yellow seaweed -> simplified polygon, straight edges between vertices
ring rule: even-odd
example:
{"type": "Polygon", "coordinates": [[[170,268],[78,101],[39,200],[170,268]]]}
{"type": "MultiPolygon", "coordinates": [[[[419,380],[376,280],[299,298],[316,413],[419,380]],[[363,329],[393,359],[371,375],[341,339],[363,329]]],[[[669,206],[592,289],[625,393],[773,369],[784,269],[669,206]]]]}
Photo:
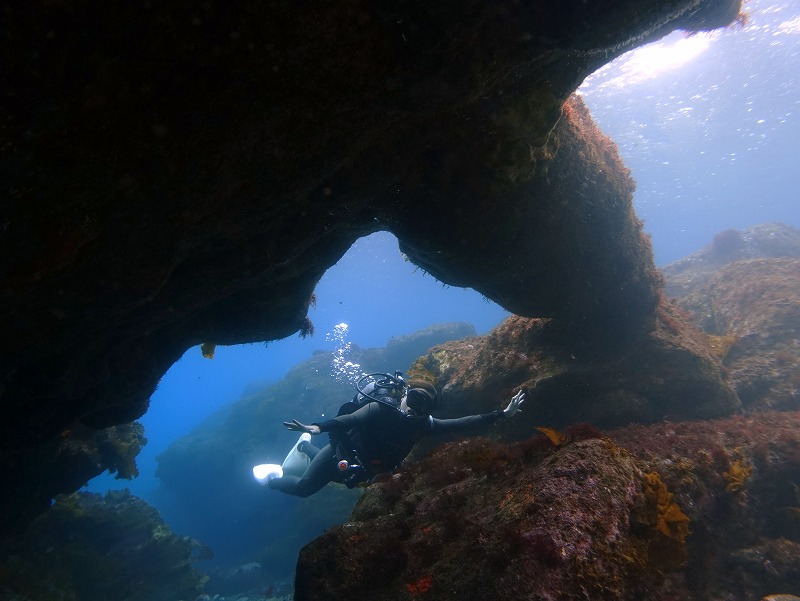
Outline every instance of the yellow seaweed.
{"type": "Polygon", "coordinates": [[[536,427],[536,431],[537,430],[541,432],[552,442],[554,446],[559,446],[567,442],[568,438],[566,435],[554,429],[549,428],[545,427],[536,427]]]}
{"type": "Polygon", "coordinates": [[[657,472],[646,473],[646,497],[651,510],[647,520],[659,532],[680,543],[684,543],[686,537],[689,533],[689,518],[680,508],[674,500],[674,495],[668,492],[665,484],[657,472]]]}
{"type": "Polygon", "coordinates": [[[752,465],[747,464],[741,459],[737,459],[730,465],[730,471],[724,472],[723,476],[728,483],[725,490],[732,493],[742,490],[746,482],[752,474],[752,465]]]}

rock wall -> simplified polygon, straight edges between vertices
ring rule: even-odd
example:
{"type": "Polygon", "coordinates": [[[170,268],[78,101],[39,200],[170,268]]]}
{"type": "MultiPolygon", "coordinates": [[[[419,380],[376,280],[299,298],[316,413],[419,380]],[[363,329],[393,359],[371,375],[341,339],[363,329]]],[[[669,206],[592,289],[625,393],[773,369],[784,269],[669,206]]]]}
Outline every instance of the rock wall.
{"type": "Polygon", "coordinates": [[[585,76],[623,52],[677,29],[710,29],[731,23],[739,9],[739,0],[583,2],[369,2],[188,2],[101,4],[85,2],[20,3],[3,8],[3,74],[0,223],[0,335],[6,342],[0,354],[0,480],[19,482],[23,494],[3,497],[0,532],[22,526],[57,494],[97,474],[78,457],[68,478],[42,478],[42,466],[63,454],[63,446],[81,426],[99,430],[132,421],[144,413],[157,381],[187,348],[204,342],[229,344],[278,339],[308,327],[306,313],[316,282],[357,238],[380,229],[396,233],[410,259],[449,284],[470,285],[517,314],[620,324],[635,330],[654,308],[657,284],[647,241],[630,209],[631,182],[608,143],[598,138],[579,102],[564,103],[585,76]]]}

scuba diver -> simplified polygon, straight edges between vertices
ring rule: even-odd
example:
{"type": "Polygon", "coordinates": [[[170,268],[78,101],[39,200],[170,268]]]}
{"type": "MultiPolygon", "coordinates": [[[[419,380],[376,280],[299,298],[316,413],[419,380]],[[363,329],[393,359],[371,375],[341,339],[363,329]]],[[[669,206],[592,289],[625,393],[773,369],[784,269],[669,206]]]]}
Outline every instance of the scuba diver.
{"type": "Polygon", "coordinates": [[[514,395],[506,408],[488,413],[452,419],[438,419],[430,416],[436,406],[437,390],[427,382],[410,380],[407,384],[400,371],[393,374],[367,374],[356,383],[357,393],[352,400],[342,406],[336,417],[307,426],[294,419],[284,424],[288,429],[302,434],[283,464],[264,464],[253,467],[254,477],[262,484],[291,495],[308,498],[330,482],[342,483],[351,488],[361,483],[370,481],[380,474],[390,473],[401,465],[416,442],[424,436],[452,433],[490,424],[516,415],[525,399],[525,393],[521,390],[514,395]],[[311,444],[311,437],[324,432],[329,433],[330,443],[320,449],[311,444]]]}

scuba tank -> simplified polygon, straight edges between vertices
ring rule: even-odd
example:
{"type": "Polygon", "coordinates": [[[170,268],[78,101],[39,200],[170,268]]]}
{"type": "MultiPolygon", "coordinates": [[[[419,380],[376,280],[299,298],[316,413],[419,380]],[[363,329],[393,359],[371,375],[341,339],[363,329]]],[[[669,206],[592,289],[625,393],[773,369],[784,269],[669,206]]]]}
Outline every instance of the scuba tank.
{"type": "Polygon", "coordinates": [[[376,372],[364,375],[355,383],[356,393],[351,400],[343,404],[337,412],[337,416],[352,413],[370,402],[380,402],[398,409],[401,399],[408,389],[400,371],[395,371],[394,374],[376,372]]]}
{"type": "MultiPolygon", "coordinates": [[[[351,401],[343,404],[339,409],[337,416],[345,415],[353,412],[371,402],[377,402],[399,410],[401,400],[409,388],[399,370],[393,374],[376,372],[364,375],[355,383],[356,393],[351,401]]],[[[343,477],[342,481],[348,488],[352,488],[369,479],[369,472],[354,447],[359,447],[358,434],[355,430],[330,435],[331,444],[335,452],[337,460],[337,468],[343,477]]]]}

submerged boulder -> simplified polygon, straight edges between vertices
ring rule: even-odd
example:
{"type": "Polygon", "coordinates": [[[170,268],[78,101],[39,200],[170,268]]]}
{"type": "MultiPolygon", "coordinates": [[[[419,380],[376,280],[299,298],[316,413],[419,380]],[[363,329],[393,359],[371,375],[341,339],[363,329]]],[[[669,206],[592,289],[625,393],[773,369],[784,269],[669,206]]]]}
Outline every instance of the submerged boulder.
{"type": "Polygon", "coordinates": [[[663,297],[650,325],[620,347],[577,336],[553,320],[529,319],[513,316],[487,335],[434,347],[416,362],[409,373],[433,382],[442,389],[441,416],[488,411],[501,407],[516,390],[523,387],[529,394],[523,416],[504,426],[505,436],[522,439],[536,420],[559,427],[587,420],[602,427],[622,426],[632,422],[648,423],[664,419],[680,420],[717,417],[733,413],[739,408],[739,401],[708,341],[687,316],[663,297]]]}
{"type": "Polygon", "coordinates": [[[560,432],[553,430],[507,446],[482,438],[449,443],[385,481],[370,486],[359,501],[349,521],[330,530],[302,550],[294,585],[296,601],[369,599],[384,600],[478,598],[526,599],[532,601],[607,599],[633,601],[703,598],[712,601],[746,601],[797,585],[796,553],[800,540],[796,519],[798,495],[794,481],[800,467],[800,412],[790,412],[686,422],[631,426],[602,435],[586,423],[560,432]]]}
{"type": "Polygon", "coordinates": [[[299,559],[294,596],[299,601],[365,598],[384,600],[424,598],[432,601],[457,598],[560,599],[631,599],[645,591],[657,573],[657,567],[648,565],[650,545],[662,547],[665,553],[675,553],[678,565],[683,559],[680,552],[687,532],[684,526],[665,525],[666,534],[659,532],[659,515],[647,477],[634,457],[607,441],[597,439],[574,442],[552,451],[543,444],[520,443],[506,447],[478,438],[446,445],[426,460],[396,475],[392,480],[369,488],[347,523],[332,529],[304,549],[299,559]]]}

